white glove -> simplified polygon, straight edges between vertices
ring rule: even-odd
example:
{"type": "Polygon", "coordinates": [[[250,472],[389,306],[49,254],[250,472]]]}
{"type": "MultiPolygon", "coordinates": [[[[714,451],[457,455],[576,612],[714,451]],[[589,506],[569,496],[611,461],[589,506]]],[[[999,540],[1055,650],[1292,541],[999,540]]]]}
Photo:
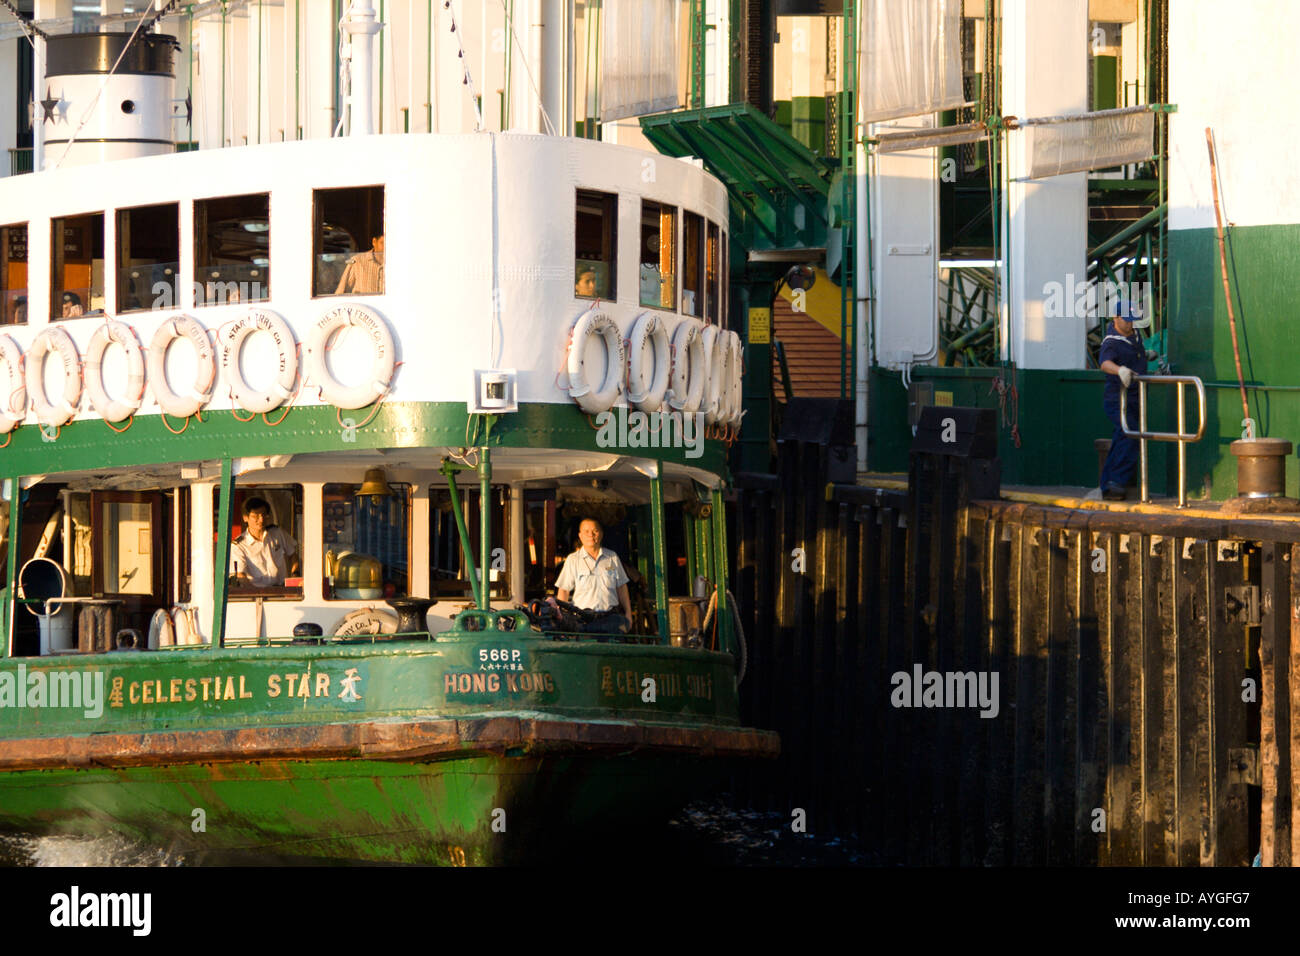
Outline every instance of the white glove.
{"type": "Polygon", "coordinates": [[[1148,361],[1156,361],[1159,357],[1159,353],[1154,350],[1148,349],[1146,352],[1146,357],[1148,361]]]}
{"type": "Polygon", "coordinates": [[[1133,370],[1125,366],[1119,366],[1119,370],[1117,374],[1121,381],[1125,389],[1129,388],[1136,376],[1133,370]]]}

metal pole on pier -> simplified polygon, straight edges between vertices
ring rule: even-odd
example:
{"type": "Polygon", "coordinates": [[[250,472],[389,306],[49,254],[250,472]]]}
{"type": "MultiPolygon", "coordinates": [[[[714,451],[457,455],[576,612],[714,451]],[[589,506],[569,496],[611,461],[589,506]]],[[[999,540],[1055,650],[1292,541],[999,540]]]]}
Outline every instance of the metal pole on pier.
{"type": "Polygon", "coordinates": [[[234,483],[231,457],[226,456],[221,461],[220,494],[218,512],[218,531],[214,561],[214,600],[210,647],[214,650],[223,646],[227,605],[231,543],[230,534],[230,520],[234,483]]]}

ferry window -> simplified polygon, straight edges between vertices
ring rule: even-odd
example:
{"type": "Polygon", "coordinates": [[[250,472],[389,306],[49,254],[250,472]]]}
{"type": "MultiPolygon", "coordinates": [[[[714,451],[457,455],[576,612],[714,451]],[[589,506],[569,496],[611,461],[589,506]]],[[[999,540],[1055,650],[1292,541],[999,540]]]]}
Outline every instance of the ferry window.
{"type": "Polygon", "coordinates": [[[385,248],[384,186],[318,190],[314,194],[314,247],[313,296],[340,294],[382,294],[385,290],[384,266],[385,248]]]}
{"type": "Polygon", "coordinates": [[[617,195],[578,189],[576,209],[575,250],[575,296],[581,298],[594,298],[612,300],[616,299],[617,195]]]}
{"type": "MultiPolygon", "coordinates": [[[[472,599],[472,587],[464,566],[462,546],[452,509],[449,490],[444,487],[431,487],[430,492],[430,596],[436,599],[462,598],[472,599]]],[[[506,525],[508,490],[502,486],[492,488],[491,515],[491,546],[498,560],[489,555],[490,597],[505,598],[509,596],[508,562],[504,558],[505,542],[509,540],[506,525]]],[[[479,554],[479,496],[477,488],[463,488],[458,485],[458,492],[469,537],[477,561],[481,564],[482,558],[479,554]]]]}
{"type": "Polygon", "coordinates": [[[269,217],[269,194],[258,194],[196,201],[194,207],[195,237],[196,305],[219,305],[243,302],[265,301],[270,296],[269,273],[270,228],[269,217]]]}
{"type": "Polygon", "coordinates": [[[117,215],[118,283],[117,310],[123,312],[157,309],[179,308],[179,209],[177,203],[120,210],[117,215]]]}
{"type": "MultiPolygon", "coordinates": [[[[229,593],[232,600],[261,597],[302,597],[301,553],[303,501],[301,485],[283,485],[279,486],[242,486],[235,489],[228,532],[231,540],[230,566],[231,588],[229,593]]],[[[214,524],[219,518],[220,490],[214,496],[214,524]]]]}
{"type": "Polygon", "coordinates": [[[160,495],[123,492],[97,492],[91,496],[92,539],[98,544],[92,570],[95,594],[153,596],[159,591],[162,574],[161,558],[163,549],[158,546],[162,532],[160,495]]]}
{"type": "Polygon", "coordinates": [[[408,593],[411,543],[411,485],[389,482],[389,495],[359,495],[357,485],[336,483],[323,485],[322,516],[324,543],[324,595],[327,600],[377,600],[408,593]]]}
{"type": "Polygon", "coordinates": [[[720,251],[719,230],[716,224],[711,222],[707,223],[706,266],[707,291],[706,295],[707,321],[716,324],[720,323],[721,305],[719,282],[720,251]]]}
{"type": "Polygon", "coordinates": [[[0,226],[0,324],[24,324],[28,321],[27,306],[27,224],[0,226]]]}
{"type": "Polygon", "coordinates": [[[682,246],[682,313],[698,317],[703,315],[704,284],[703,279],[703,245],[704,239],[703,220],[698,214],[685,212],[682,246]]]}
{"type": "Polygon", "coordinates": [[[724,329],[729,327],[729,296],[730,290],[729,267],[729,241],[726,229],[721,229],[721,242],[720,263],[721,325],[724,329]]]}
{"type": "Polygon", "coordinates": [[[104,214],[97,213],[79,216],[52,219],[51,284],[51,319],[73,318],[93,312],[102,312],[104,307],[104,214]]]}
{"type": "Polygon", "coordinates": [[[641,218],[640,305],[674,311],[676,304],[676,275],[674,271],[676,234],[676,208],[664,206],[656,202],[642,201],[641,218]]]}

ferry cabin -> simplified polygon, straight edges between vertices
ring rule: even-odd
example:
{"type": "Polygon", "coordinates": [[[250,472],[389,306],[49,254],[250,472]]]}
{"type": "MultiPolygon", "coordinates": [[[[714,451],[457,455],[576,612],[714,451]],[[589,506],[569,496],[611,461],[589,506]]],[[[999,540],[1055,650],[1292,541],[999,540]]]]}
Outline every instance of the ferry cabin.
{"type": "MultiPolygon", "coordinates": [[[[0,413],[6,523],[22,530],[5,578],[11,598],[31,557],[46,556],[64,568],[66,595],[114,609],[114,628],[134,628],[144,640],[159,609],[175,613],[178,641],[238,643],[287,638],[305,621],[329,634],[395,629],[386,597],[429,597],[428,631],[443,630],[474,595],[452,499],[463,500],[466,530],[498,608],[544,596],[584,517],[599,518],[643,598],[635,630],[668,641],[666,587],[683,604],[697,589],[696,576],[725,589],[720,498],[727,438],[739,422],[739,354],[727,346],[727,201],[722,185],[693,164],[618,146],[530,135],[481,134],[457,136],[357,137],[141,158],[0,180],[1,387],[9,398],[0,413]],[[242,504],[254,494],[270,503],[271,519],[296,542],[301,571],[273,588],[226,588],[229,540],[242,532],[242,504]],[[716,343],[716,351],[679,350],[693,369],[668,368],[678,351],[655,346],[680,330],[716,343]],[[638,337],[629,381],[621,347],[653,317],[660,331],[638,337]],[[627,428],[629,410],[676,415],[650,418],[652,434],[627,428]],[[462,488],[454,497],[447,471],[463,467],[462,488]],[[670,372],[682,375],[678,397],[664,387],[670,372]]],[[[9,602],[10,654],[37,653],[36,619],[9,602]]],[[[81,649],[105,649],[106,637],[81,628],[81,649]]]]}

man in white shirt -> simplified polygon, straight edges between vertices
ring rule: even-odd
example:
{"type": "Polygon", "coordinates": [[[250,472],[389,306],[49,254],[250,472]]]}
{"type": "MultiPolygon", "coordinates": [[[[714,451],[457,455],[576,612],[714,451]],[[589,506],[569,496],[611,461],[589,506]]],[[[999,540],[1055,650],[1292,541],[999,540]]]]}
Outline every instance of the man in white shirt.
{"type": "Polygon", "coordinates": [[[600,524],[593,519],[584,519],[579,526],[580,548],[568,556],[556,581],[557,597],[562,601],[571,601],[579,607],[599,612],[599,616],[587,625],[587,631],[606,633],[627,633],[631,626],[632,610],[627,584],[629,579],[617,554],[600,546],[604,534],[600,524]]]}
{"type": "Polygon", "coordinates": [[[250,497],[245,501],[243,509],[245,532],[233,542],[231,552],[231,573],[237,585],[249,587],[283,587],[288,574],[298,570],[298,556],[294,539],[277,526],[269,525],[270,505],[261,497],[250,497]]]}

